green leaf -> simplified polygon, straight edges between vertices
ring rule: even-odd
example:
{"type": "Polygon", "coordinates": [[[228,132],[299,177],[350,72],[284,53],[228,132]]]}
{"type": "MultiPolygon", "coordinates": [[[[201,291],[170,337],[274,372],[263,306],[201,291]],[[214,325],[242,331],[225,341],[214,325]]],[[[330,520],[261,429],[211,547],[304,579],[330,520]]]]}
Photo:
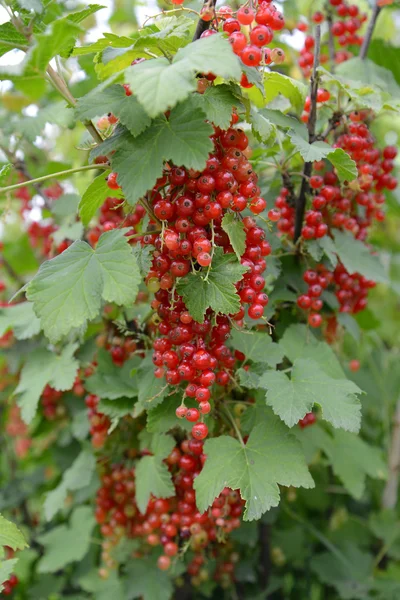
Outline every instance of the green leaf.
{"type": "Polygon", "coordinates": [[[325,373],[331,377],[338,379],[345,379],[345,374],[331,346],[324,342],[318,340],[310,331],[306,325],[298,324],[294,324],[286,329],[279,343],[279,345],[289,360],[293,363],[300,358],[308,358],[314,360],[325,373]]]}
{"type": "Polygon", "coordinates": [[[367,443],[358,436],[353,434],[338,430],[334,432],[333,441],[331,447],[325,447],[324,450],[331,462],[333,471],[341,480],[346,488],[353,497],[360,500],[365,490],[366,476],[379,479],[385,479],[387,475],[387,468],[383,452],[381,448],[375,447],[367,443]]]}
{"type": "Polygon", "coordinates": [[[78,209],[80,218],[84,226],[87,226],[95,215],[97,211],[102,205],[106,199],[111,193],[113,197],[120,198],[121,194],[120,190],[115,190],[111,191],[107,184],[107,177],[110,171],[106,171],[94,179],[84,193],[79,203],[78,209]]]}
{"type": "Polygon", "coordinates": [[[27,47],[27,41],[24,35],[17,31],[13,24],[9,21],[0,25],[0,57],[14,48],[21,46],[27,47]]]}
{"type": "Polygon", "coordinates": [[[143,600],[171,600],[174,591],[172,581],[165,571],[160,571],[154,559],[149,558],[138,558],[133,561],[129,561],[127,568],[127,591],[126,600],[133,600],[139,598],[143,600]]]}
{"type": "Polygon", "coordinates": [[[204,169],[208,157],[213,148],[210,136],[213,130],[211,124],[205,123],[203,112],[192,109],[189,101],[176,107],[171,113],[169,119],[164,116],[157,118],[149,128],[136,138],[132,138],[118,149],[112,159],[112,167],[118,174],[118,180],[128,202],[133,205],[151,188],[162,173],[164,161],[171,160],[177,165],[197,170],[204,169]]]}
{"type": "Polygon", "coordinates": [[[94,517],[92,508],[88,506],[80,506],[74,510],[71,516],[69,525],[62,525],[53,529],[46,533],[38,536],[38,540],[45,548],[44,556],[40,560],[37,567],[37,573],[52,573],[58,571],[71,563],[81,561],[88,551],[91,543],[91,535],[96,523],[94,517]]]}
{"type": "Polygon", "coordinates": [[[372,60],[374,63],[391,71],[398,84],[400,85],[400,48],[387,43],[380,39],[375,39],[371,41],[368,51],[368,58],[372,60]]]}
{"type": "Polygon", "coordinates": [[[77,221],[70,224],[65,223],[58,228],[52,235],[52,238],[55,245],[60,244],[64,240],[77,241],[75,240],[81,239],[84,233],[84,228],[81,222],[77,221]]]}
{"type": "Polygon", "coordinates": [[[114,115],[119,118],[120,123],[126,127],[133,136],[137,136],[145,130],[150,124],[151,120],[139,102],[133,95],[127,96],[122,85],[113,85],[105,89],[94,88],[85,96],[78,99],[75,111],[77,119],[82,120],[90,119],[110,112],[114,115]]]}
{"type": "Polygon", "coordinates": [[[239,261],[244,253],[246,245],[246,234],[242,220],[238,219],[235,214],[231,213],[226,213],[223,218],[221,224],[222,228],[228,236],[232,247],[239,261]]]}
{"type": "Polygon", "coordinates": [[[279,345],[273,342],[271,338],[267,333],[233,330],[231,336],[231,340],[233,347],[243,353],[247,360],[251,360],[257,363],[264,363],[274,368],[279,363],[282,361],[284,354],[279,345]]]}
{"type": "Polygon", "coordinates": [[[234,94],[230,86],[225,84],[213,86],[207,88],[204,94],[194,94],[191,100],[192,104],[203,111],[209,121],[224,130],[229,128],[231,120],[231,116],[233,107],[240,107],[243,105],[234,94]]]}
{"type": "Polygon", "coordinates": [[[366,59],[364,60],[357,57],[340,64],[336,70],[337,74],[351,82],[351,84],[354,88],[355,83],[369,85],[373,88],[377,88],[397,98],[399,94],[400,89],[391,71],[374,63],[370,60],[366,59]]]}
{"type": "Polygon", "coordinates": [[[8,177],[12,171],[12,167],[13,167],[11,163],[6,163],[8,164],[3,165],[0,170],[0,185],[3,186],[7,180],[8,177]]]}
{"type": "Polygon", "coordinates": [[[68,217],[71,217],[76,215],[78,211],[78,207],[80,200],[80,195],[72,193],[62,194],[62,195],[52,203],[51,207],[51,211],[54,216],[60,221],[68,217]]]}
{"type": "Polygon", "coordinates": [[[270,122],[279,127],[285,129],[290,129],[305,139],[309,138],[308,137],[308,131],[304,123],[303,123],[293,116],[287,115],[280,111],[266,108],[264,108],[258,111],[262,116],[270,122]]]}
{"type": "Polygon", "coordinates": [[[103,398],[98,405],[98,412],[102,413],[108,416],[112,419],[119,419],[127,415],[132,413],[133,408],[133,404],[132,399],[128,398],[118,398],[114,400],[111,400],[103,398]]]}
{"type": "Polygon", "coordinates": [[[311,144],[301,136],[293,131],[294,132],[289,131],[289,136],[291,141],[295,148],[301,155],[305,162],[311,162],[318,161],[326,157],[332,151],[332,147],[325,142],[321,141],[317,141],[311,144]]]}
{"type": "Polygon", "coordinates": [[[19,560],[17,557],[13,559],[5,560],[0,561],[0,592],[3,591],[4,587],[3,585],[10,577],[14,571],[15,567],[19,560]]]}
{"type": "Polygon", "coordinates": [[[299,358],[294,363],[291,373],[291,380],[284,373],[277,371],[268,371],[261,376],[259,386],[267,390],[266,399],[267,404],[272,407],[273,411],[290,427],[294,425],[308,413],[312,410],[314,403],[322,408],[322,417],[336,427],[340,427],[348,431],[358,432],[361,420],[361,410],[360,403],[355,394],[362,392],[352,381],[330,377],[323,371],[316,361],[309,359],[299,358]]]}
{"type": "Polygon", "coordinates": [[[341,553],[323,552],[313,557],[311,564],[312,569],[323,583],[334,586],[338,594],[339,598],[350,600],[356,599],[361,600],[371,597],[368,592],[371,588],[372,582],[373,557],[359,548],[352,544],[347,544],[343,549],[344,555],[341,553]]]}
{"type": "Polygon", "coordinates": [[[325,255],[330,262],[333,268],[335,268],[337,264],[336,248],[332,238],[326,235],[318,240],[319,245],[323,250],[325,255]]]}
{"type": "Polygon", "coordinates": [[[337,230],[333,232],[336,249],[336,253],[350,275],[358,273],[369,279],[377,282],[386,283],[388,279],[383,271],[382,264],[377,256],[373,256],[368,248],[362,241],[355,239],[351,233],[344,232],[337,230]]]}
{"type": "Polygon", "coordinates": [[[138,263],[142,277],[146,277],[152,265],[154,249],[156,248],[152,245],[148,244],[143,246],[139,243],[133,247],[133,253],[138,263]]]}
{"type": "Polygon", "coordinates": [[[147,430],[151,433],[161,433],[168,432],[170,429],[178,427],[183,428],[189,431],[193,427],[191,423],[184,419],[178,421],[176,417],[175,411],[181,402],[181,398],[175,394],[165,399],[156,407],[148,410],[147,417],[147,430]]]}
{"type": "Polygon", "coordinates": [[[274,99],[279,93],[288,99],[295,108],[299,109],[303,106],[305,97],[307,93],[307,89],[305,85],[289,77],[278,72],[272,71],[264,74],[265,99],[267,104],[274,99]]]}
{"type": "Polygon", "coordinates": [[[28,285],[26,295],[34,304],[34,312],[40,319],[45,334],[51,342],[56,342],[73,329],[85,325],[88,320],[96,317],[100,311],[102,299],[108,302],[114,302],[120,305],[128,305],[133,303],[136,297],[140,280],[139,268],[123,230],[114,230],[101,235],[95,251],[84,241],[76,241],[65,251],[55,258],[42,264],[37,274],[28,285]]]}
{"type": "Polygon", "coordinates": [[[15,524],[9,521],[0,514],[0,546],[7,546],[11,548],[15,551],[17,550],[21,550],[28,546],[24,536],[20,531],[15,524]]]}
{"type": "Polygon", "coordinates": [[[197,88],[196,73],[201,72],[211,72],[226,79],[240,79],[241,72],[238,58],[233,52],[228,41],[219,34],[198,40],[184,48],[179,49],[171,63],[164,57],[148,60],[128,68],[125,72],[125,80],[129,85],[146,111],[152,118],[172,108],[190,95],[197,88]]]}
{"type": "Polygon", "coordinates": [[[26,423],[30,423],[35,415],[40,397],[47,383],[59,391],[65,391],[71,389],[73,384],[80,364],[72,357],[78,346],[75,344],[66,345],[60,355],[58,355],[45,349],[38,349],[29,355],[27,361],[22,369],[19,382],[15,392],[19,396],[17,402],[21,409],[21,414],[23,419],[26,423]]]}
{"type": "Polygon", "coordinates": [[[178,281],[177,288],[178,293],[183,296],[184,301],[192,317],[197,321],[203,323],[205,313],[208,308],[212,308],[214,312],[224,314],[234,314],[240,309],[240,299],[236,291],[235,284],[240,280],[247,269],[238,262],[235,255],[231,254],[224,254],[221,248],[216,246],[210,272],[207,280],[204,271],[189,274],[178,281]]]}
{"type": "Polygon", "coordinates": [[[299,134],[293,131],[289,131],[289,136],[292,143],[306,162],[311,162],[318,161],[325,158],[329,160],[335,168],[340,181],[352,181],[357,177],[358,173],[356,164],[343,149],[334,149],[328,143],[321,141],[316,141],[311,144],[299,134]]]}
{"type": "Polygon", "coordinates": [[[10,329],[13,330],[15,338],[19,340],[23,340],[28,339],[36,335],[40,332],[40,322],[33,311],[33,304],[28,302],[24,302],[19,304],[9,306],[0,309],[0,336],[10,329]]]}
{"type": "Polygon", "coordinates": [[[147,506],[151,496],[158,498],[167,498],[175,494],[175,490],[170,473],[167,466],[163,461],[170,453],[175,445],[175,441],[171,436],[163,435],[156,435],[151,446],[151,451],[155,454],[152,456],[145,456],[139,460],[136,466],[135,476],[136,484],[136,502],[139,509],[142,514],[146,513],[147,506]]]}
{"type": "Polygon", "coordinates": [[[78,36],[82,31],[81,27],[68,19],[68,17],[64,17],[55,21],[49,25],[44,33],[37,34],[35,37],[35,45],[27,52],[25,63],[25,71],[32,69],[35,73],[44,74],[49,63],[52,58],[72,48],[78,36]]]}
{"type": "Polygon", "coordinates": [[[85,383],[86,389],[91,393],[110,400],[115,400],[122,397],[131,398],[136,397],[138,393],[137,380],[131,376],[132,370],[136,364],[136,359],[127,360],[122,367],[116,366],[113,362],[109,352],[105,350],[99,350],[98,355],[98,364],[95,373],[88,378],[85,383]]]}
{"type": "Polygon", "coordinates": [[[164,380],[154,377],[154,367],[152,360],[151,354],[150,352],[142,362],[136,376],[138,389],[138,401],[135,407],[134,415],[137,416],[144,409],[148,410],[154,408],[161,403],[169,392],[169,387],[164,380]]]}
{"type": "Polygon", "coordinates": [[[51,520],[60,509],[63,508],[68,491],[73,491],[81,489],[89,485],[96,468],[96,458],[91,450],[83,450],[74,461],[70,468],[65,471],[63,475],[62,480],[58,486],[47,494],[44,504],[44,510],[47,521],[51,520]]]}
{"type": "Polygon", "coordinates": [[[257,111],[254,107],[251,111],[251,115],[250,120],[251,120],[252,130],[253,134],[257,137],[258,141],[263,142],[267,144],[274,140],[276,133],[276,129],[273,123],[263,113],[263,111],[257,111]]]}
{"type": "Polygon", "coordinates": [[[327,155],[327,158],[336,169],[336,173],[338,177],[341,182],[350,182],[357,178],[358,174],[357,166],[355,162],[342,148],[337,148],[332,152],[327,155]]]}
{"type": "Polygon", "coordinates": [[[245,445],[230,437],[224,436],[206,440],[204,450],[207,457],[204,467],[194,482],[198,509],[203,514],[225,487],[240,490],[241,497],[246,501],[244,520],[249,521],[260,518],[263,513],[279,504],[280,494],[278,485],[310,488],[314,487],[314,483],[308,471],[298,443],[283,423],[271,415],[262,422],[257,424],[251,432],[245,445]]]}

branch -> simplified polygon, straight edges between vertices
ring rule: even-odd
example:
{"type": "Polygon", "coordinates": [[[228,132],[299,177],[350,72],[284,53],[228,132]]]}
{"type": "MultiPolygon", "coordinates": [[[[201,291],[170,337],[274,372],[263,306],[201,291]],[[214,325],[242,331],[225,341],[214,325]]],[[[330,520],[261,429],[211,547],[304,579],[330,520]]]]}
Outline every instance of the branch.
{"type": "Polygon", "coordinates": [[[369,47],[372,37],[375,26],[379,15],[382,9],[382,7],[376,4],[373,10],[368,26],[367,31],[362,44],[360,51],[359,58],[365,60],[367,56],[369,47]]]}
{"type": "MultiPolygon", "coordinates": [[[[205,31],[209,29],[211,21],[203,20],[200,16],[192,41],[198,40],[205,31]]],[[[215,11],[216,0],[204,0],[203,8],[201,12],[215,11]]]]}
{"type": "Polygon", "coordinates": [[[267,523],[260,522],[258,529],[259,530],[259,534],[258,538],[259,542],[259,561],[260,583],[260,587],[265,590],[268,586],[271,568],[270,557],[270,527],[267,523]]]}
{"type": "Polygon", "coordinates": [[[110,169],[109,165],[94,164],[92,165],[87,165],[66,170],[56,173],[45,175],[38,178],[29,180],[12,185],[6,187],[0,188],[0,193],[4,193],[16,189],[51,179],[83,171],[97,169],[101,168],[110,169]]]}
{"type": "Polygon", "coordinates": [[[397,403],[392,433],[392,437],[389,451],[388,460],[389,475],[385,487],[382,498],[382,507],[385,508],[392,509],[396,506],[398,497],[398,489],[400,469],[400,398],[397,403]]]}
{"type": "Polygon", "coordinates": [[[327,17],[328,29],[328,44],[331,72],[334,73],[335,71],[335,52],[334,39],[332,31],[332,26],[333,22],[332,15],[330,12],[327,17]]]}
{"type": "MultiPolygon", "coordinates": [[[[308,131],[309,143],[312,144],[315,140],[315,132],[317,117],[317,103],[318,81],[318,74],[317,70],[319,66],[321,41],[321,27],[317,24],[315,34],[315,47],[313,73],[311,78],[310,87],[310,110],[308,124],[308,131]]],[[[307,194],[309,190],[309,177],[311,176],[313,163],[307,161],[304,165],[302,182],[299,195],[296,204],[295,223],[294,242],[296,243],[300,237],[302,228],[305,210],[307,194]]]]}
{"type": "Polygon", "coordinates": [[[19,287],[19,288],[24,287],[25,283],[11,265],[6,259],[5,259],[3,255],[0,260],[0,264],[4,269],[8,275],[19,287]]]}

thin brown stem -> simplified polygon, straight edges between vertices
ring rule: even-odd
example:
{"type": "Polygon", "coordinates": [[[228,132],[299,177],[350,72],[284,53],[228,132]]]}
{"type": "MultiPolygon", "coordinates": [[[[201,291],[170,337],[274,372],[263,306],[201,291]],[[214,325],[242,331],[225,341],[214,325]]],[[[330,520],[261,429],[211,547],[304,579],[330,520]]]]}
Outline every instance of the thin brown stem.
{"type": "Polygon", "coordinates": [[[392,509],[397,505],[400,470],[400,398],[397,403],[392,432],[391,442],[389,450],[388,461],[388,466],[389,474],[382,497],[382,508],[392,509]]]}
{"type": "Polygon", "coordinates": [[[334,73],[335,71],[335,54],[334,37],[332,31],[332,25],[333,23],[332,14],[329,14],[327,18],[328,30],[328,47],[330,63],[331,72],[334,73]]]}
{"type": "MultiPolygon", "coordinates": [[[[200,16],[192,41],[198,40],[205,31],[209,29],[211,21],[207,20],[203,20],[200,16]]],[[[216,0],[204,0],[202,11],[207,12],[211,11],[215,11],[216,0]]]]}
{"type": "Polygon", "coordinates": [[[17,284],[20,289],[25,283],[14,269],[10,263],[2,256],[0,263],[0,266],[2,266],[10,278],[11,279],[17,284]]]}
{"type": "Polygon", "coordinates": [[[362,44],[360,51],[359,57],[364,61],[367,57],[368,51],[376,24],[377,20],[382,9],[382,7],[376,4],[373,10],[368,26],[367,31],[362,44]]]}
{"type": "MultiPolygon", "coordinates": [[[[319,79],[318,74],[318,70],[320,57],[321,37],[321,28],[317,24],[315,34],[315,47],[313,72],[310,84],[310,108],[308,124],[308,131],[309,143],[312,144],[316,138],[315,133],[317,117],[317,101],[318,83],[319,79]]],[[[309,178],[312,172],[312,162],[306,162],[304,165],[302,182],[299,195],[296,202],[294,242],[297,242],[301,235],[305,211],[306,201],[309,190],[309,178]]]]}

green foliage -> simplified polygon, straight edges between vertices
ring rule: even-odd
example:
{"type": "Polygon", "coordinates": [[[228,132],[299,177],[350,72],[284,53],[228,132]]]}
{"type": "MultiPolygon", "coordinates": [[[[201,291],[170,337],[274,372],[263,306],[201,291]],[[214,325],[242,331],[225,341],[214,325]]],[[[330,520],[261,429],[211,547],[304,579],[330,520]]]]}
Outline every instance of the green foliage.
{"type": "Polygon", "coordinates": [[[290,380],[286,374],[279,371],[268,371],[260,378],[259,386],[267,390],[266,402],[283,421],[290,427],[294,425],[308,413],[316,403],[322,410],[322,417],[337,427],[350,431],[358,431],[360,427],[361,415],[361,406],[355,394],[362,392],[354,383],[345,379],[335,379],[326,374],[319,366],[317,362],[310,359],[297,359],[293,364],[290,380]]]}
{"type": "Polygon", "coordinates": [[[54,528],[50,531],[39,536],[38,540],[45,550],[45,554],[40,560],[37,568],[39,573],[54,573],[74,562],[82,560],[88,551],[90,544],[90,538],[95,525],[95,521],[92,510],[89,506],[80,506],[73,511],[68,524],[59,526],[54,528]]]}
{"type": "Polygon", "coordinates": [[[23,534],[20,531],[15,524],[9,521],[0,514],[0,546],[7,546],[15,550],[21,550],[28,546],[23,534]]]}
{"type": "Polygon", "coordinates": [[[38,334],[41,328],[39,319],[36,316],[33,311],[33,304],[28,302],[24,302],[19,304],[0,309],[0,335],[4,335],[5,332],[12,329],[15,337],[19,340],[25,340],[38,334]]]}
{"type": "Polygon", "coordinates": [[[78,100],[75,110],[76,118],[82,120],[90,119],[105,114],[111,113],[117,117],[122,125],[126,127],[134,137],[143,132],[150,124],[151,120],[137,99],[133,96],[127,96],[124,89],[121,85],[113,85],[104,89],[102,85],[78,100]]]}
{"type": "Polygon", "coordinates": [[[59,355],[46,349],[39,349],[29,355],[25,364],[22,369],[20,379],[18,385],[15,390],[15,393],[18,397],[17,402],[21,409],[22,417],[26,423],[30,423],[35,415],[40,397],[46,385],[51,385],[54,389],[62,391],[70,389],[72,387],[79,365],[77,361],[73,356],[77,348],[77,344],[68,344],[59,355]]]}
{"type": "Polygon", "coordinates": [[[151,557],[146,559],[137,559],[130,561],[127,580],[127,587],[128,591],[126,597],[133,600],[139,598],[143,598],[143,600],[169,600],[173,592],[173,588],[171,580],[165,572],[160,571],[151,557]]]}
{"type": "MultiPolygon", "coordinates": [[[[109,353],[104,350],[100,350],[98,354],[98,370],[86,380],[85,385],[89,392],[98,396],[103,399],[115,400],[122,397],[133,398],[137,396],[138,390],[137,382],[132,376],[132,369],[137,366],[137,362],[134,358],[128,361],[119,369],[113,362],[109,353]]],[[[134,372],[136,374],[136,367],[134,372]]]]}
{"type": "Polygon", "coordinates": [[[226,213],[223,218],[221,224],[222,228],[227,234],[229,238],[230,243],[239,261],[245,250],[246,232],[245,234],[244,226],[241,220],[235,217],[234,213],[226,213]]]}
{"type": "Polygon", "coordinates": [[[74,242],[64,253],[49,261],[43,263],[38,273],[28,285],[26,293],[28,299],[33,302],[36,315],[40,318],[42,327],[47,337],[54,342],[59,340],[73,329],[78,328],[97,316],[100,310],[102,300],[123,305],[133,302],[136,296],[140,279],[139,269],[123,231],[117,230],[102,234],[94,251],[86,242],[80,241],[74,242]]]}
{"type": "Polygon", "coordinates": [[[128,68],[125,73],[125,79],[150,117],[155,117],[186,99],[191,92],[197,89],[196,72],[209,71],[226,79],[240,79],[241,72],[238,59],[234,54],[227,40],[218,34],[197,41],[179,50],[171,62],[166,57],[154,59],[128,68]]]}
{"type": "Polygon", "coordinates": [[[200,111],[193,108],[190,102],[186,102],[173,109],[168,119],[164,116],[158,117],[140,136],[126,140],[117,150],[112,159],[112,167],[118,174],[118,182],[121,187],[128,202],[133,205],[150,189],[161,175],[164,161],[171,160],[178,164],[194,169],[203,169],[213,144],[209,138],[212,132],[212,127],[204,121],[204,114],[200,111]]]}
{"type": "Polygon", "coordinates": [[[379,282],[387,282],[387,278],[383,270],[383,268],[378,257],[371,254],[371,253],[361,241],[357,240],[350,234],[340,231],[336,231],[334,235],[335,246],[337,255],[350,274],[358,272],[368,279],[379,282]]]}
{"type": "Polygon", "coordinates": [[[175,441],[172,437],[163,435],[153,437],[150,450],[153,452],[153,456],[144,456],[138,463],[136,469],[136,501],[139,509],[144,515],[151,495],[157,498],[167,498],[174,495],[175,490],[168,467],[163,461],[168,456],[175,445],[175,441]]]}
{"type": "Polygon", "coordinates": [[[282,349],[276,343],[272,342],[271,337],[267,336],[263,333],[233,330],[231,340],[233,347],[243,353],[247,360],[265,364],[273,368],[282,361],[283,357],[282,349]]]}
{"type": "Polygon", "coordinates": [[[64,472],[61,482],[55,489],[48,493],[44,505],[44,509],[47,520],[51,520],[63,506],[68,492],[78,490],[87,486],[90,482],[95,470],[96,460],[93,452],[84,449],[78,456],[69,469],[64,472]]]}
{"type": "MultiPolygon", "coordinates": [[[[110,189],[107,185],[107,177],[109,173],[106,171],[94,179],[85,191],[80,200],[78,209],[80,218],[84,226],[87,226],[98,210],[110,193],[110,189]]],[[[113,197],[122,197],[118,189],[113,192],[113,197]]]]}
{"type": "Polygon", "coordinates": [[[177,289],[184,299],[185,303],[194,319],[199,322],[203,322],[206,310],[210,307],[217,313],[228,314],[234,314],[239,310],[240,304],[239,296],[236,292],[234,284],[241,279],[247,268],[241,265],[233,254],[223,254],[221,248],[216,248],[214,253],[213,260],[210,271],[205,275],[203,272],[191,273],[186,276],[181,278],[177,285],[177,289]]]}
{"type": "Polygon", "coordinates": [[[201,473],[196,477],[194,485],[197,496],[197,506],[201,512],[205,511],[225,486],[240,490],[241,497],[247,502],[243,520],[255,520],[272,507],[278,505],[280,496],[278,485],[310,488],[315,485],[308,471],[296,440],[291,435],[288,428],[271,415],[268,415],[253,428],[245,445],[231,437],[223,436],[207,440],[204,448],[208,457],[201,473]]]}
{"type": "Polygon", "coordinates": [[[215,125],[223,129],[229,128],[231,119],[231,112],[233,107],[242,108],[242,103],[234,93],[238,91],[225,83],[214,87],[207,88],[204,94],[196,94],[192,97],[191,102],[206,115],[207,119],[215,125]]]}

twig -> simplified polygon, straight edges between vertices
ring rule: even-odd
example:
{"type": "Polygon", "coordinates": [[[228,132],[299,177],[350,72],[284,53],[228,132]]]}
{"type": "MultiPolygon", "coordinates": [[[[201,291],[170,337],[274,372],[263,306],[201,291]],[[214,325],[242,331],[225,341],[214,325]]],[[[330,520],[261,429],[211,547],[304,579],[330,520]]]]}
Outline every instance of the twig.
{"type": "Polygon", "coordinates": [[[231,413],[228,408],[224,405],[224,411],[225,413],[228,417],[234,429],[240,443],[243,448],[245,448],[245,444],[242,437],[241,433],[231,413]]]}
{"type": "Polygon", "coordinates": [[[396,506],[398,497],[398,491],[400,468],[400,397],[397,403],[392,432],[392,437],[388,457],[388,464],[389,474],[382,497],[382,507],[385,508],[392,509],[396,506]]]}
{"type": "MultiPolygon", "coordinates": [[[[211,21],[204,20],[200,17],[192,41],[198,40],[205,31],[209,29],[211,21]]],[[[204,0],[202,11],[207,12],[215,10],[216,0],[204,0]]]]}
{"type": "Polygon", "coordinates": [[[334,39],[332,31],[332,26],[333,22],[332,15],[330,12],[327,17],[328,31],[328,46],[330,62],[331,72],[334,73],[335,71],[335,52],[334,39]]]}
{"type": "MultiPolygon", "coordinates": [[[[315,47],[313,73],[311,78],[310,87],[310,110],[308,124],[308,131],[309,143],[312,144],[315,140],[315,132],[317,116],[317,108],[318,76],[318,71],[320,55],[321,37],[321,28],[317,24],[315,34],[315,47]]],[[[304,165],[302,182],[299,195],[296,204],[294,240],[295,244],[301,235],[306,203],[306,199],[309,188],[309,177],[311,176],[313,163],[307,161],[304,165]]]]}
{"type": "Polygon", "coordinates": [[[3,193],[38,183],[50,179],[56,178],[67,175],[83,171],[96,169],[103,168],[107,169],[111,168],[107,165],[97,164],[87,165],[70,169],[65,170],[57,173],[54,173],[42,176],[41,177],[29,180],[12,185],[6,187],[0,188],[0,193],[3,193]]]}
{"type": "Polygon", "coordinates": [[[368,26],[367,31],[362,44],[360,51],[359,58],[365,60],[367,56],[369,47],[372,37],[375,26],[379,15],[382,9],[382,7],[376,4],[373,10],[368,26]]]}
{"type": "Polygon", "coordinates": [[[259,532],[258,538],[259,542],[259,573],[260,585],[263,590],[268,586],[271,569],[270,552],[270,527],[267,523],[260,522],[258,530],[259,532]]]}
{"type": "Polygon", "coordinates": [[[2,256],[0,260],[0,266],[3,266],[5,270],[11,279],[13,279],[15,282],[19,287],[23,287],[25,283],[17,273],[8,261],[2,256]]]}

